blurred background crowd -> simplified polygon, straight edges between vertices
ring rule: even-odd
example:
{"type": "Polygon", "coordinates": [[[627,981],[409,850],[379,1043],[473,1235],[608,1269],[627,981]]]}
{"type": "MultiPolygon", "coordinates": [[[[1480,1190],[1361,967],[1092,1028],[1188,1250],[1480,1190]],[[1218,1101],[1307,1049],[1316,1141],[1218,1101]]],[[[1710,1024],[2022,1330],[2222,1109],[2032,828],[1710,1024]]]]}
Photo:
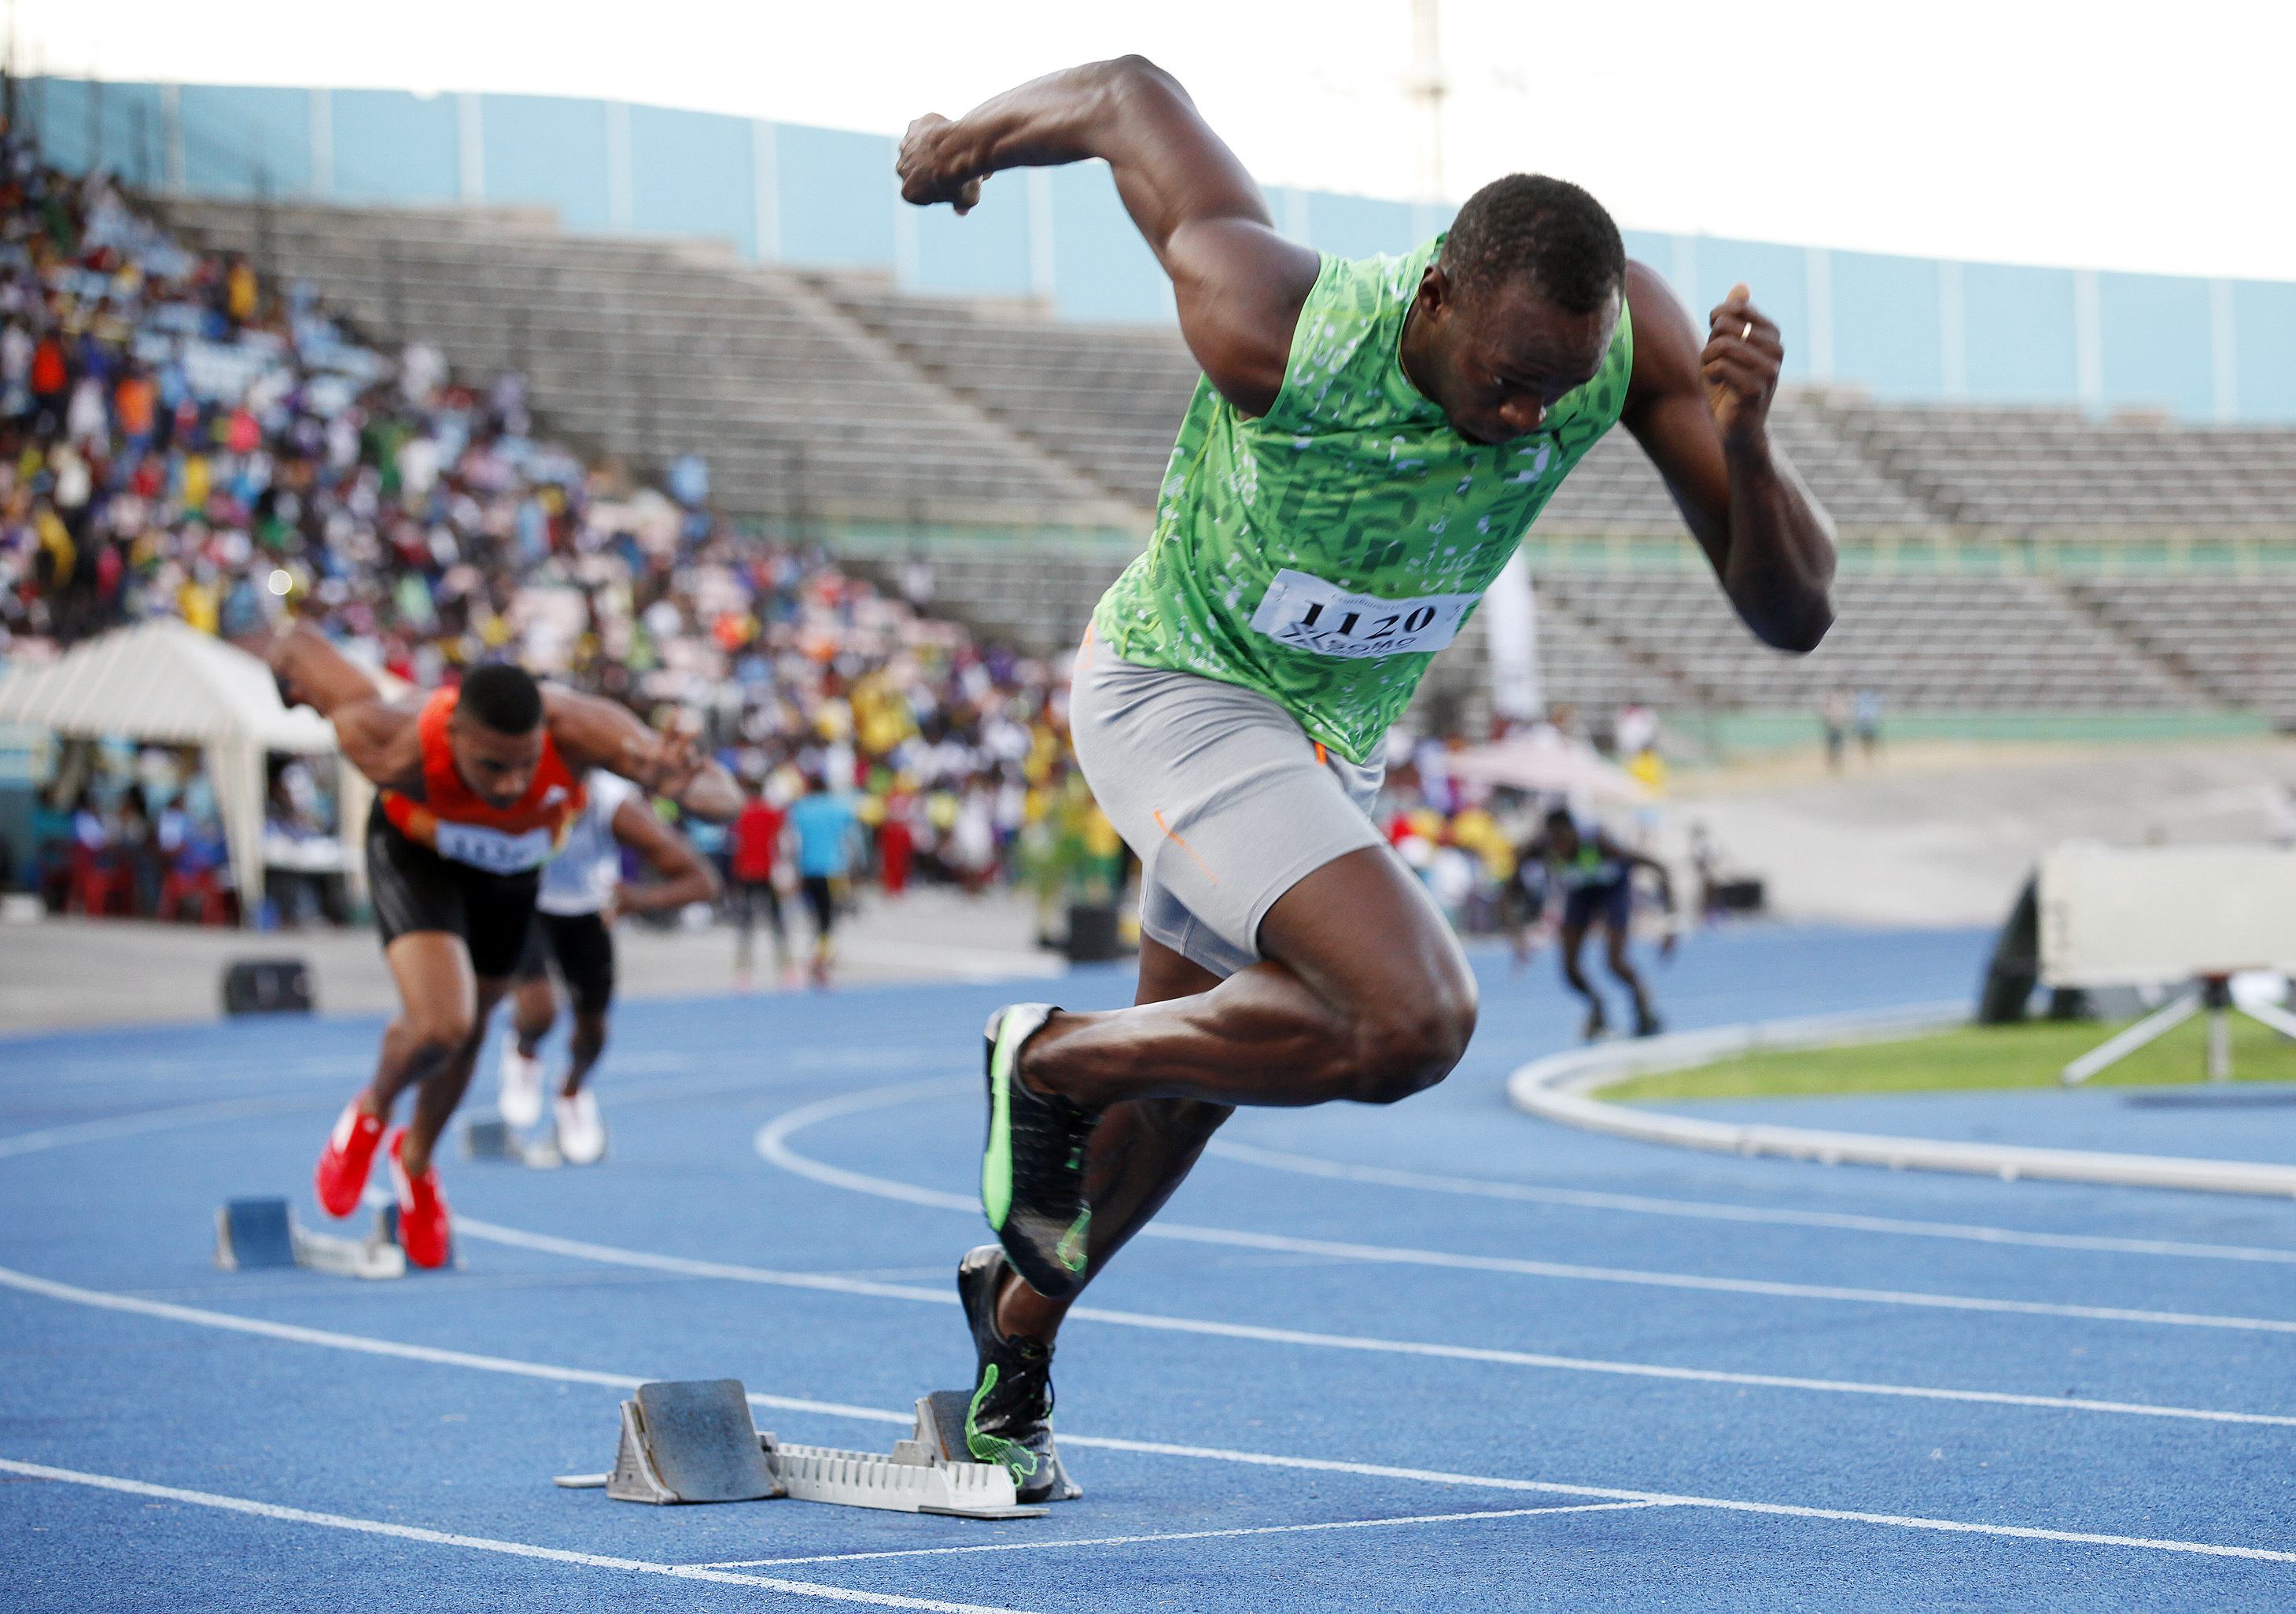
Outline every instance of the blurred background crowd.
{"type": "MultiPolygon", "coordinates": [[[[726,873],[786,861],[781,811],[816,780],[851,802],[856,830],[838,877],[898,897],[914,882],[1033,888],[1049,934],[1070,901],[1111,902],[1123,888],[1125,851],[1088,794],[1066,744],[1066,665],[1018,654],[929,614],[931,562],[911,561],[895,594],[846,571],[800,535],[735,527],[712,512],[708,464],[688,455],[652,487],[537,434],[519,374],[465,378],[427,345],[382,353],[328,313],[314,287],[268,283],[244,258],[186,250],[98,175],[75,181],[10,142],[0,201],[0,659],[37,664],[107,627],[162,616],[230,638],[291,610],[316,621],[359,660],[415,687],[434,687],[485,660],[507,658],[697,733],[768,808],[733,832],[697,823],[687,829],[726,873]]],[[[213,800],[195,752],[180,748],[69,741],[35,812],[32,867],[9,872],[57,910],[224,922],[239,916],[213,800]]],[[[1463,925],[1496,927],[1535,800],[1447,766],[1463,740],[1396,738],[1384,822],[1395,843],[1463,925]]],[[[277,758],[269,781],[263,923],[350,917],[332,760],[277,758]]],[[[1637,706],[1595,725],[1644,788],[1661,785],[1657,717],[1637,706]]]]}

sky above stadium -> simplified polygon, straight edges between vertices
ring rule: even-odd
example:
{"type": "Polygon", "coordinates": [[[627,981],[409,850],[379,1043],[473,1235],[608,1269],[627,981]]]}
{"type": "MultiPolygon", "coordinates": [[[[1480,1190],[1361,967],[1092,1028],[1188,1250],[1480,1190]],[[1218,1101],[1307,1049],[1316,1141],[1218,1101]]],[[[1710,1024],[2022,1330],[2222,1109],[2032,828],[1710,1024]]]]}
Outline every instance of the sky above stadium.
{"type": "MultiPolygon", "coordinates": [[[[1507,170],[1538,168],[1585,183],[1629,226],[1967,258],[2296,280],[2296,231],[2285,119],[2287,64],[2296,58],[2296,5],[2282,0],[2194,0],[2152,10],[2019,0],[1741,0],[1737,4],[1442,0],[1443,190],[1453,201],[1507,170]]],[[[9,0],[20,70],[128,79],[537,93],[610,97],[892,134],[926,110],[954,115],[1015,81],[1076,61],[1139,50],[1174,71],[1263,183],[1411,197],[1421,172],[1420,118],[1405,94],[1412,40],[1407,0],[1320,0],[1313,6],[1226,0],[1078,4],[1072,0],[1005,0],[972,6],[883,0],[831,5],[657,0],[617,4],[400,0],[374,7],[252,0],[215,9],[169,0],[9,0]]]]}

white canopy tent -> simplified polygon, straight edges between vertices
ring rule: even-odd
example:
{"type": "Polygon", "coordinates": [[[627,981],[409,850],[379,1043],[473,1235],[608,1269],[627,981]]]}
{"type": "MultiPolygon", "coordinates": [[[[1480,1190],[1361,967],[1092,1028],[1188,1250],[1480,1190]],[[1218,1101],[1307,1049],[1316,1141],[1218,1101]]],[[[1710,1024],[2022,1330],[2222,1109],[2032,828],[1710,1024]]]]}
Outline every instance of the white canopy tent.
{"type": "MultiPolygon", "coordinates": [[[[308,708],[285,708],[269,670],[257,658],[176,619],[159,619],[111,632],[81,644],[51,663],[0,670],[0,724],[18,724],[70,738],[109,739],[201,747],[216,797],[244,914],[251,914],[264,890],[266,764],[269,754],[330,755],[338,750],[332,725],[308,708]]],[[[357,831],[365,817],[368,788],[363,776],[346,767],[338,800],[348,861],[357,870],[357,831]]]]}
{"type": "Polygon", "coordinates": [[[1602,758],[1588,745],[1546,727],[1449,756],[1443,764],[1452,777],[1570,799],[1575,803],[1639,805],[1650,799],[1650,791],[1629,773],[1602,758]]]}

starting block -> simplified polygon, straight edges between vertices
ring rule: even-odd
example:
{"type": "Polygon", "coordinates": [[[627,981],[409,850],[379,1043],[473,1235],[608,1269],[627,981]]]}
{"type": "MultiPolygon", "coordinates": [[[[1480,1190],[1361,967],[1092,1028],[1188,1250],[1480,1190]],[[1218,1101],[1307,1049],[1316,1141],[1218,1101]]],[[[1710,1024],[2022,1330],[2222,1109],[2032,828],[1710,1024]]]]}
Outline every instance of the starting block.
{"type": "Polygon", "coordinates": [[[407,1264],[395,1235],[393,1217],[379,1214],[373,1229],[365,1240],[313,1232],[301,1228],[284,1198],[230,1200],[217,1211],[216,1265],[226,1271],[293,1267],[368,1279],[395,1278],[405,1276],[407,1264]]]}
{"type": "Polygon", "coordinates": [[[461,1132],[463,1158],[471,1160],[504,1160],[539,1168],[557,1167],[564,1163],[554,1135],[530,1143],[524,1142],[499,1115],[479,1114],[465,1118],[461,1132]]]}
{"type": "Polygon", "coordinates": [[[887,1454],[784,1443],[756,1429],[744,1387],[738,1380],[645,1383],[621,1406],[619,1445],[611,1473],[556,1476],[561,1488],[604,1488],[611,1498],[659,1504],[783,1497],[880,1510],[990,1520],[1041,1517],[1046,1507],[1019,1504],[1013,1478],[1002,1466],[974,1462],[964,1454],[962,1434],[964,1392],[941,1392],[918,1400],[915,1431],[887,1454]],[[957,1421],[946,1421],[952,1401],[957,1421]]]}

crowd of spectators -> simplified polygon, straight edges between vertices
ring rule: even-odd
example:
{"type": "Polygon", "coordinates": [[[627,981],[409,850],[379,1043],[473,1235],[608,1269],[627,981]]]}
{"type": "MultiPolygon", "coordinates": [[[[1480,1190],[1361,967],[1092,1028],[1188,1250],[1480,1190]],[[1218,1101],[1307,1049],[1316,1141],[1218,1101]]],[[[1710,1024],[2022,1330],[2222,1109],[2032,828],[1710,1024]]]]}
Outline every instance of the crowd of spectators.
{"type": "MultiPolygon", "coordinates": [[[[245,259],[186,250],[99,176],[72,180],[7,143],[0,201],[0,659],[41,660],[104,627],[161,614],[231,635],[291,609],[316,620],[356,656],[420,688],[497,657],[621,700],[655,722],[689,726],[776,813],[819,782],[851,805],[856,829],[839,886],[867,879],[894,897],[921,879],[974,890],[1025,881],[1050,912],[1070,898],[1113,899],[1122,883],[1123,851],[1077,772],[1066,741],[1064,668],[986,644],[930,614],[931,561],[910,558],[897,593],[881,592],[794,535],[739,529],[711,511],[707,464],[685,458],[652,488],[540,435],[515,374],[474,385],[425,345],[386,353],[329,315],[311,287],[268,285],[245,259]]],[[[43,819],[51,901],[106,912],[217,914],[227,909],[229,874],[195,758],[94,746],[57,769],[43,819]]],[[[1450,777],[1444,758],[1460,742],[1397,738],[1382,825],[1456,920],[1470,930],[1497,924],[1536,803],[1450,777]]],[[[275,773],[266,840],[282,917],[338,912],[326,880],[331,791],[297,768],[275,773]]],[[[697,823],[689,831],[750,898],[775,855],[697,823]]],[[[1631,707],[1613,723],[1620,761],[1655,783],[1656,718],[1631,707]]],[[[794,895],[804,875],[787,859],[772,878],[794,895]]]]}
{"type": "MultiPolygon", "coordinates": [[[[798,536],[736,529],[709,508],[707,466],[690,458],[668,467],[667,491],[642,486],[537,434],[515,374],[472,386],[422,344],[387,355],[327,313],[311,287],[267,285],[245,259],[186,250],[102,176],[63,176],[11,140],[0,188],[0,658],[38,661],[105,627],[162,614],[229,636],[291,608],[318,622],[356,655],[418,687],[453,681],[463,668],[499,657],[623,700],[655,722],[693,727],[768,800],[792,799],[813,777],[852,799],[864,835],[855,872],[899,890],[914,879],[947,880],[970,889],[1029,877],[1051,894],[1108,856],[1111,842],[1069,758],[1057,669],[989,645],[848,573],[798,536]]],[[[73,768],[98,817],[119,818],[136,768],[73,768]]],[[[135,881],[98,888],[117,912],[135,881]]],[[[75,860],[125,866],[106,851],[75,860]]],[[[52,829],[71,803],[49,800],[52,829]]],[[[723,840],[694,825],[721,859],[723,840]]]]}

